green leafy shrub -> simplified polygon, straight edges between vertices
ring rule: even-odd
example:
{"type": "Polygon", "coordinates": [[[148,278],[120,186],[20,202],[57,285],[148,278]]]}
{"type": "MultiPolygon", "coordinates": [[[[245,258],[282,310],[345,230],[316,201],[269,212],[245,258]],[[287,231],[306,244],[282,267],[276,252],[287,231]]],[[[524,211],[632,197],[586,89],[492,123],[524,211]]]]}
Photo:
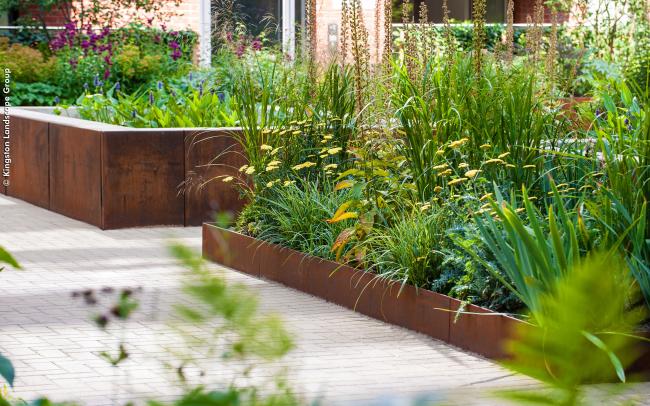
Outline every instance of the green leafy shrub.
{"type": "Polygon", "coordinates": [[[0,65],[11,70],[12,79],[16,82],[28,83],[45,82],[55,74],[57,59],[53,57],[47,58],[39,51],[30,47],[18,44],[9,44],[8,38],[0,37],[0,65]]]}

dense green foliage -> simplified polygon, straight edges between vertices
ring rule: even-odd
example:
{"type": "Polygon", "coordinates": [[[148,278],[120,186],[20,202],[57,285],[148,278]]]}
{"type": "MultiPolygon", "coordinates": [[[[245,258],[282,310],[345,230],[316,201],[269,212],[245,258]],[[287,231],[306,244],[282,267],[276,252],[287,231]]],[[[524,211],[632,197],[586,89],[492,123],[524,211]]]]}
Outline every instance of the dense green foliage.
{"type": "Polygon", "coordinates": [[[131,93],[144,86],[154,86],[159,80],[183,76],[189,71],[196,35],[190,32],[166,31],[140,25],[131,25],[114,30],[106,29],[100,32],[78,27],[71,23],[53,39],[48,48],[41,50],[18,43],[10,43],[7,38],[0,38],[0,64],[11,70],[11,93],[13,105],[55,105],[59,103],[74,103],[79,96],[91,89],[98,91],[109,89],[117,84],[126,93],[131,93]]]}

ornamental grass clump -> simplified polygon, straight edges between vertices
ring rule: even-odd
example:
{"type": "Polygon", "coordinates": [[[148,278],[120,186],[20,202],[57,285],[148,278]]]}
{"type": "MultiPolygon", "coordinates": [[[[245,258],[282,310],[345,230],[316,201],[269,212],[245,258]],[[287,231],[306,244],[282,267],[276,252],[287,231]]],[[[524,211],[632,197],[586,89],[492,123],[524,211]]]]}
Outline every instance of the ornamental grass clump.
{"type": "Polygon", "coordinates": [[[402,285],[409,284],[414,286],[428,288],[440,275],[443,256],[441,251],[444,247],[443,243],[447,226],[447,214],[442,210],[421,209],[417,207],[410,211],[394,215],[397,220],[389,227],[380,227],[362,244],[368,254],[365,259],[369,265],[367,269],[377,274],[381,278],[397,282],[402,285]]]}

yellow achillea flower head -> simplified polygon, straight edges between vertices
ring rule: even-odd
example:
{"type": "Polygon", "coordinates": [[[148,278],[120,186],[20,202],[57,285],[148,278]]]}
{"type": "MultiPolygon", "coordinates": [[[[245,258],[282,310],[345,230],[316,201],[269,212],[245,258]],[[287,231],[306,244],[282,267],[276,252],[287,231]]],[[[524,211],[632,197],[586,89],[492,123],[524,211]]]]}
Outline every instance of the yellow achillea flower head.
{"type": "Polygon", "coordinates": [[[293,166],[292,169],[296,170],[300,170],[302,169],[311,167],[316,165],[316,163],[309,161],[304,162],[304,163],[293,166]]]}
{"type": "Polygon", "coordinates": [[[449,147],[453,149],[456,148],[457,148],[463,145],[470,140],[467,138],[462,138],[462,139],[455,141],[451,142],[449,145],[449,147]]]}
{"type": "Polygon", "coordinates": [[[225,183],[228,183],[232,181],[235,178],[232,176],[228,176],[226,177],[225,177],[221,180],[225,183]]]}
{"type": "Polygon", "coordinates": [[[462,177],[460,178],[454,179],[448,182],[448,185],[451,186],[461,183],[469,179],[462,177]]]}
{"type": "Polygon", "coordinates": [[[478,175],[481,171],[482,170],[470,170],[466,172],[465,173],[465,177],[469,178],[473,178],[478,175]]]}
{"type": "Polygon", "coordinates": [[[260,147],[260,149],[264,151],[268,151],[273,150],[273,147],[269,145],[265,144],[262,144],[260,147]]]}

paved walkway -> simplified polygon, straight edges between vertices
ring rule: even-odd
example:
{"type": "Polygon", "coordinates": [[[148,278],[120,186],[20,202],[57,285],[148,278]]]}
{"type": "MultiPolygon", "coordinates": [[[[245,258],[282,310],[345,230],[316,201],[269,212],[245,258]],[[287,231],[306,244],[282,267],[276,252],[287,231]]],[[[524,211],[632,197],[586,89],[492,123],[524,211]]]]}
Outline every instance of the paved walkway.
{"type": "MultiPolygon", "coordinates": [[[[168,255],[165,248],[171,238],[200,250],[200,228],[153,228],[104,231],[14,199],[0,196],[0,244],[12,252],[24,267],[23,271],[8,270],[0,275],[0,352],[10,357],[16,366],[17,374],[13,396],[26,399],[47,395],[56,400],[74,399],[88,405],[123,404],[128,400],[169,399],[180,392],[173,369],[180,363],[175,355],[187,348],[172,324],[171,305],[185,300],[180,288],[183,271],[168,255]],[[104,288],[142,287],[140,309],[125,326],[115,325],[106,332],[97,329],[90,318],[103,303],[89,309],[80,298],[70,297],[73,291],[104,288]],[[115,351],[122,339],[131,357],[117,369],[112,367],[98,355],[102,351],[115,351]]],[[[489,395],[493,388],[519,388],[535,385],[529,378],[513,375],[493,363],[418,334],[374,320],[302,293],[226,269],[214,266],[215,271],[223,273],[228,280],[248,285],[259,294],[263,309],[280,314],[289,330],[295,334],[296,348],[281,362],[256,368],[251,379],[261,383],[278,370],[283,370],[291,387],[307,400],[320,399],[326,404],[390,404],[408,404],[397,400],[427,393],[457,397],[471,396],[458,404],[504,404],[489,395]]],[[[206,376],[190,376],[192,382],[226,382],[241,365],[206,359],[206,376]]],[[[197,326],[192,334],[198,337],[208,332],[197,326]]],[[[638,393],[650,395],[649,388],[643,385],[638,393]]]]}

